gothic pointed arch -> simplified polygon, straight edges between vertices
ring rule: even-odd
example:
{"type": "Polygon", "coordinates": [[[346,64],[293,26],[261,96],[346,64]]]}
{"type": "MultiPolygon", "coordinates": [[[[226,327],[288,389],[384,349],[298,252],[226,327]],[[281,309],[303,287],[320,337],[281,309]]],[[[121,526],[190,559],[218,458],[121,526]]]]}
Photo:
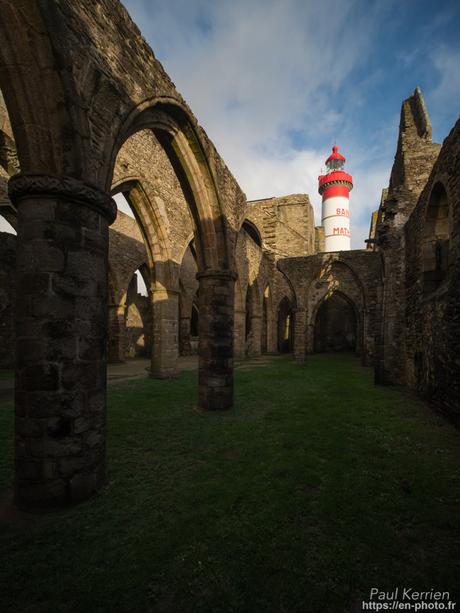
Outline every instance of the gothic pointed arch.
{"type": "Polygon", "coordinates": [[[450,200],[443,182],[437,180],[432,188],[425,212],[424,220],[422,244],[423,290],[425,294],[435,291],[447,277],[450,255],[451,223],[451,211],[450,200]]]}
{"type": "Polygon", "coordinates": [[[228,270],[233,262],[233,253],[229,252],[228,235],[228,228],[210,165],[199,135],[187,111],[174,100],[158,98],[145,101],[132,110],[125,119],[114,142],[107,172],[107,182],[112,176],[115,158],[122,145],[129,136],[142,129],[151,129],[167,155],[180,183],[194,221],[196,233],[196,247],[199,270],[228,270]]]}
{"type": "Polygon", "coordinates": [[[338,290],[326,294],[317,306],[314,318],[314,352],[327,352],[356,351],[358,344],[358,322],[359,316],[357,308],[354,302],[344,293],[338,290]]]}
{"type": "Polygon", "coordinates": [[[278,353],[292,353],[294,346],[294,306],[291,300],[285,295],[280,301],[278,305],[277,312],[278,338],[278,353]]]}
{"type": "Polygon", "coordinates": [[[153,277],[152,281],[160,283],[164,287],[176,287],[178,273],[172,263],[168,238],[165,233],[160,214],[154,201],[149,197],[144,188],[141,179],[132,177],[126,177],[112,185],[112,195],[122,193],[130,206],[142,234],[146,248],[149,268],[153,277]]]}

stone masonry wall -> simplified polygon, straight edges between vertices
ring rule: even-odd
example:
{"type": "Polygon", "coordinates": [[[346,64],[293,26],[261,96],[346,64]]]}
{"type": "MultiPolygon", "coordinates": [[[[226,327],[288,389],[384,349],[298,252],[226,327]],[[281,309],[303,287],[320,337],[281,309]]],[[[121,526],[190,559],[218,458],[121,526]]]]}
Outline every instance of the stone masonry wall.
{"type": "Polygon", "coordinates": [[[304,325],[296,330],[298,337],[296,345],[299,358],[306,353],[314,351],[314,332],[317,311],[322,302],[337,291],[349,300],[355,310],[358,324],[358,334],[357,351],[361,356],[364,364],[373,365],[375,353],[375,340],[381,322],[382,268],[380,254],[362,250],[319,254],[304,258],[287,258],[278,260],[278,267],[290,282],[295,292],[298,315],[304,318],[304,325]]]}
{"type": "Polygon", "coordinates": [[[412,387],[436,409],[454,421],[460,424],[460,120],[445,140],[427,183],[405,228],[406,246],[406,273],[405,284],[407,296],[405,318],[407,333],[405,360],[407,376],[406,382],[412,387]],[[424,236],[429,215],[428,208],[433,190],[440,185],[446,191],[449,210],[449,221],[448,260],[444,276],[436,289],[424,287],[424,236]]]}
{"type": "Polygon", "coordinates": [[[382,383],[387,382],[404,384],[406,380],[404,355],[406,339],[405,320],[405,236],[404,227],[430,174],[439,152],[440,146],[431,142],[431,127],[420,90],[417,88],[412,96],[405,100],[402,105],[398,144],[388,189],[385,193],[379,210],[375,233],[376,245],[383,257],[384,269],[384,292],[382,306],[382,329],[379,334],[377,353],[376,380],[382,383]]]}

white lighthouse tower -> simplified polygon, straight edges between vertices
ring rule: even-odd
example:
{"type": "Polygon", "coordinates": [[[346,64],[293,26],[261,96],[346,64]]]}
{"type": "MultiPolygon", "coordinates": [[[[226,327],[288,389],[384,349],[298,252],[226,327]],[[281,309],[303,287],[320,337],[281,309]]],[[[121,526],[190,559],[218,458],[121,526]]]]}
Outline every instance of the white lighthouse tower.
{"type": "Polygon", "coordinates": [[[349,193],[353,187],[352,176],[343,170],[345,158],[338,150],[338,146],[334,145],[331,154],[326,161],[327,174],[319,176],[319,192],[322,197],[322,224],[325,229],[325,252],[350,250],[350,234],[349,193]]]}

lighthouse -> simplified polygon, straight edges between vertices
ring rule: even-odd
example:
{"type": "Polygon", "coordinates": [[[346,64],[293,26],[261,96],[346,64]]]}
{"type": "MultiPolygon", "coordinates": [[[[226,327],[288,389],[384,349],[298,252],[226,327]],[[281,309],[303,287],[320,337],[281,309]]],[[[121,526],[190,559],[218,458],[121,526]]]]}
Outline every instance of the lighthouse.
{"type": "Polygon", "coordinates": [[[326,161],[327,172],[319,177],[319,193],[322,197],[322,224],[325,229],[325,252],[350,250],[350,232],[349,193],[353,187],[352,176],[343,170],[345,158],[338,150],[338,146],[334,145],[331,154],[326,161]]]}

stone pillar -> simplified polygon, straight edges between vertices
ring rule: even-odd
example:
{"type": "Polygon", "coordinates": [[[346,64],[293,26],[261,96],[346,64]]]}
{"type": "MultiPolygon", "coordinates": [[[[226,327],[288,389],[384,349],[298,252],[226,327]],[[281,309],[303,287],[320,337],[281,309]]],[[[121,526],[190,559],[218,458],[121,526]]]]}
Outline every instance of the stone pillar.
{"type": "Polygon", "coordinates": [[[233,342],[234,304],[234,283],[237,275],[230,271],[224,271],[209,270],[196,275],[200,283],[199,290],[200,309],[199,328],[199,408],[207,410],[227,409],[233,407],[233,342]]]}
{"type": "Polygon", "coordinates": [[[108,308],[108,363],[119,363],[125,361],[126,353],[126,324],[125,317],[126,305],[110,304],[108,308]]]}
{"type": "Polygon", "coordinates": [[[115,220],[116,207],[109,195],[74,178],[23,174],[9,180],[9,195],[18,208],[18,221],[16,339],[17,346],[16,377],[16,433],[15,500],[17,505],[26,509],[47,509],[75,503],[88,497],[105,483],[107,292],[108,246],[108,225],[115,220]]]}
{"type": "Polygon", "coordinates": [[[315,325],[311,320],[310,323],[306,324],[305,341],[306,339],[306,354],[313,354],[315,351],[315,342],[314,344],[315,336],[315,325]]]}
{"type": "Polygon", "coordinates": [[[368,366],[372,365],[371,349],[370,344],[370,340],[368,336],[369,316],[369,309],[363,309],[362,311],[360,331],[361,351],[361,364],[364,366],[368,366]]]}
{"type": "Polygon", "coordinates": [[[246,310],[235,310],[234,315],[234,359],[244,359],[246,356],[246,352],[245,348],[246,342],[245,336],[246,318],[246,310]]]}
{"type": "Polygon", "coordinates": [[[164,288],[153,288],[151,293],[153,310],[153,341],[151,359],[151,377],[163,379],[177,376],[178,370],[179,338],[178,340],[179,292],[172,290],[168,290],[164,288]]]}
{"type": "Polygon", "coordinates": [[[262,324],[262,317],[257,315],[251,316],[250,347],[249,345],[248,356],[251,357],[256,357],[261,355],[261,346],[262,324]]]}
{"type": "Polygon", "coordinates": [[[180,355],[186,356],[191,355],[191,336],[190,332],[191,326],[191,318],[186,316],[180,316],[180,331],[179,335],[180,341],[180,355]]]}
{"type": "Polygon", "coordinates": [[[301,363],[305,362],[306,354],[306,309],[303,308],[293,309],[294,319],[294,346],[293,350],[294,356],[297,362],[301,363]]]}
{"type": "Polygon", "coordinates": [[[270,311],[267,318],[267,353],[277,353],[277,326],[273,316],[273,313],[270,311]]]}

